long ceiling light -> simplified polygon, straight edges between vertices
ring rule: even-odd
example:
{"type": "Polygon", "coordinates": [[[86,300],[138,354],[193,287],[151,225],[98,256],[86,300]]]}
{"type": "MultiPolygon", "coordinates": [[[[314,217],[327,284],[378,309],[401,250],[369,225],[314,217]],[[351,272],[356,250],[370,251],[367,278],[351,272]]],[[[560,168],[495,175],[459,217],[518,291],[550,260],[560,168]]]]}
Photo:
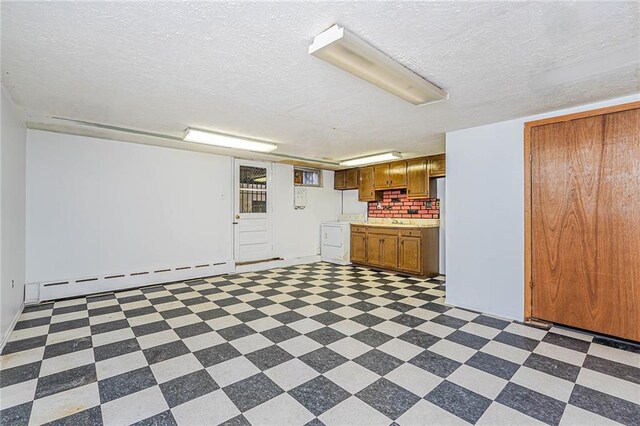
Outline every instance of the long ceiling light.
{"type": "Polygon", "coordinates": [[[263,152],[270,152],[276,149],[277,145],[271,143],[259,141],[228,135],[187,128],[183,139],[184,141],[236,149],[263,152]]]}
{"type": "Polygon", "coordinates": [[[392,160],[398,159],[402,158],[399,152],[389,152],[385,153],[379,154],[347,160],[340,162],[340,166],[355,166],[374,163],[392,160]]]}
{"type": "Polygon", "coordinates": [[[335,25],[315,37],[309,49],[309,53],[351,74],[416,105],[422,105],[448,99],[448,93],[410,70],[342,27],[335,25]]]}

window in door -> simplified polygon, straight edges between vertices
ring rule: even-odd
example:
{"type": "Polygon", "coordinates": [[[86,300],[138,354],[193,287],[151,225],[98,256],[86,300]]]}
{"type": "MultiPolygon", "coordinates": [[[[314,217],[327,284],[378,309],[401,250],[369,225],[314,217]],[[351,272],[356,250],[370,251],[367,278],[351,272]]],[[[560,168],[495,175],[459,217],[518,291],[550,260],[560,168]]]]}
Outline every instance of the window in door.
{"type": "Polygon", "coordinates": [[[266,168],[247,166],[240,166],[239,173],[239,191],[240,213],[267,213],[267,172],[266,168]]]}

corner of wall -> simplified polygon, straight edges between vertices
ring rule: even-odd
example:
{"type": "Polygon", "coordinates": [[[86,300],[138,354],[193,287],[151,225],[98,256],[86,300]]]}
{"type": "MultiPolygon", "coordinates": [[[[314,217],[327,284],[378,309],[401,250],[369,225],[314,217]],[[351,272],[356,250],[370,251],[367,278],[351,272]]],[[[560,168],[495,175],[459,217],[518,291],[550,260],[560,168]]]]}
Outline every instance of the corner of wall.
{"type": "Polygon", "coordinates": [[[26,129],[23,123],[21,111],[13,102],[3,87],[1,95],[0,173],[0,333],[3,345],[22,311],[25,279],[25,248],[26,190],[26,129]]]}

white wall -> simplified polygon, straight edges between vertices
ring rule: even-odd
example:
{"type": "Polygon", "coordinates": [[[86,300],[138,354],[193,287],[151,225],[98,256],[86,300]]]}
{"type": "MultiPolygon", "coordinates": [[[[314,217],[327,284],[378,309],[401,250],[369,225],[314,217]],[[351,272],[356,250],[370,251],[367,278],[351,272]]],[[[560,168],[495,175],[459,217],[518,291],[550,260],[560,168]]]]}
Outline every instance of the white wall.
{"type": "Polygon", "coordinates": [[[275,227],[276,255],[285,259],[318,255],[320,248],[320,223],[327,221],[336,221],[341,211],[341,191],[334,190],[334,171],[323,171],[323,187],[319,188],[307,187],[307,207],[302,210],[296,210],[293,205],[294,201],[293,166],[281,164],[274,164],[275,206],[275,227]]]}
{"type": "Polygon", "coordinates": [[[361,214],[366,217],[368,210],[368,203],[358,201],[358,190],[343,190],[342,193],[342,213],[347,214],[361,214]]]}
{"type": "Polygon", "coordinates": [[[568,109],[447,133],[446,140],[447,185],[446,202],[447,239],[446,243],[447,303],[513,319],[523,319],[524,277],[524,123],[528,121],[640,100],[640,94],[568,109]]]}
{"type": "Polygon", "coordinates": [[[25,167],[26,131],[18,114],[15,106],[8,95],[2,90],[1,99],[0,179],[0,237],[1,241],[0,248],[0,336],[3,341],[15,318],[20,312],[23,300],[25,277],[25,167]]]}
{"type": "Polygon", "coordinates": [[[231,201],[232,161],[229,157],[34,130],[27,130],[27,250],[26,267],[27,282],[42,282],[172,267],[202,263],[227,261],[232,258],[231,201]]]}
{"type": "MultiPolygon", "coordinates": [[[[27,130],[27,282],[47,282],[205,263],[229,261],[233,259],[232,199],[233,159],[229,157],[34,130],[27,130]]],[[[277,256],[288,259],[319,255],[320,223],[337,219],[341,208],[341,193],[333,189],[333,172],[323,171],[323,188],[307,188],[308,205],[304,210],[295,210],[293,206],[293,166],[274,163],[274,234],[277,256]]]]}

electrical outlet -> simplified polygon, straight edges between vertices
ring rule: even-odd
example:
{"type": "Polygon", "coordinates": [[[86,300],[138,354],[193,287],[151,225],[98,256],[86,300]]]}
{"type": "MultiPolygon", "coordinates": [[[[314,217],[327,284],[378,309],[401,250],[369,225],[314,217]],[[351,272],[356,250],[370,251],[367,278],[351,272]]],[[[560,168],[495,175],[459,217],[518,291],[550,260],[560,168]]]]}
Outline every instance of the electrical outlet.
{"type": "Polygon", "coordinates": [[[13,280],[11,281],[12,287],[13,289],[15,286],[15,281],[13,280]]]}

